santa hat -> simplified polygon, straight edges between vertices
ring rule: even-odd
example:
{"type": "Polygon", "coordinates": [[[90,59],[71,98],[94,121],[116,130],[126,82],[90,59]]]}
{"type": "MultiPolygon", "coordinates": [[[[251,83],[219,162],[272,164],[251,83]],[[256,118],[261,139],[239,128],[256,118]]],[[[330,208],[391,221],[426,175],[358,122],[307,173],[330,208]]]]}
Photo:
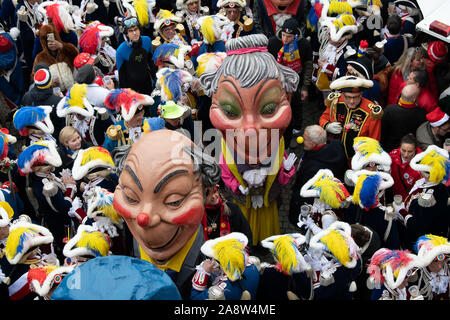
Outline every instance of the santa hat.
{"type": "Polygon", "coordinates": [[[95,60],[95,58],[90,55],[90,54],[86,52],[82,52],[75,57],[74,62],[74,66],[77,70],[78,69],[87,64],[94,64],[95,60]]]}
{"type": "Polygon", "coordinates": [[[261,245],[271,251],[277,263],[276,268],[285,274],[291,275],[294,273],[302,272],[311,269],[311,267],[305,260],[299,249],[299,247],[306,243],[306,239],[301,233],[291,233],[293,234],[277,235],[269,237],[261,241],[261,245]]]}
{"type": "Polygon", "coordinates": [[[23,136],[28,136],[28,127],[34,127],[42,131],[47,134],[53,134],[54,130],[53,124],[50,118],[50,115],[52,111],[53,106],[24,106],[15,112],[13,116],[13,124],[16,129],[19,130],[19,134],[23,136]]]}
{"type": "Polygon", "coordinates": [[[206,256],[217,260],[230,281],[234,281],[240,279],[247,264],[248,258],[248,254],[246,250],[246,247],[248,243],[248,239],[244,234],[237,232],[232,232],[230,234],[206,241],[202,246],[200,250],[206,256]]]}
{"type": "Polygon", "coordinates": [[[98,257],[105,256],[109,255],[110,245],[110,239],[103,233],[99,231],[92,226],[83,224],[78,227],[76,235],[67,242],[63,249],[63,253],[65,257],[72,258],[82,256],[98,257]]]}
{"type": "Polygon", "coordinates": [[[110,219],[112,223],[116,224],[120,224],[123,220],[121,216],[117,213],[113,206],[114,193],[110,191],[99,186],[95,186],[93,189],[88,191],[87,200],[87,211],[86,213],[89,218],[94,218],[97,216],[102,216],[110,219]]]}
{"type": "Polygon", "coordinates": [[[40,68],[42,69],[37,70],[35,74],[34,75],[34,81],[36,88],[41,89],[45,89],[49,88],[52,84],[52,77],[50,72],[49,69],[45,68],[40,68]]]}
{"type": "Polygon", "coordinates": [[[303,185],[300,191],[300,196],[306,198],[312,197],[315,198],[319,198],[319,200],[325,204],[329,205],[331,208],[338,209],[341,205],[350,195],[343,183],[339,179],[335,178],[331,170],[327,169],[320,169],[314,176],[303,185]]]}
{"type": "Polygon", "coordinates": [[[27,276],[27,280],[30,287],[32,291],[37,293],[39,296],[44,297],[48,294],[55,284],[59,284],[64,276],[70,273],[74,270],[75,266],[64,266],[62,267],[54,265],[47,265],[39,267],[32,268],[28,271],[27,276]]]}
{"type": "Polygon", "coordinates": [[[56,143],[51,140],[43,140],[38,142],[33,143],[20,153],[17,160],[18,170],[21,175],[26,175],[32,172],[35,166],[50,165],[55,167],[59,167],[63,164],[60,156],[56,148],[56,143]]]}
{"type": "Polygon", "coordinates": [[[447,150],[440,148],[435,145],[429,145],[426,150],[420,153],[415,155],[410,162],[411,169],[421,172],[425,172],[429,174],[429,180],[434,183],[438,183],[447,181],[450,175],[450,165],[449,154],[447,150]]]}
{"type": "Polygon", "coordinates": [[[122,89],[114,89],[110,91],[105,100],[105,106],[110,111],[114,113],[120,111],[122,116],[125,121],[131,120],[134,116],[138,109],[141,111],[144,105],[152,105],[154,101],[151,96],[143,94],[138,93],[133,90],[128,88],[122,89]]]}
{"type": "Polygon", "coordinates": [[[375,139],[368,137],[356,137],[354,140],[353,147],[355,154],[351,160],[351,168],[356,171],[363,169],[367,165],[373,163],[382,166],[384,171],[388,172],[391,166],[392,160],[388,153],[383,150],[379,142],[375,139]]]}
{"type": "Polygon", "coordinates": [[[381,248],[374,253],[370,260],[370,263],[367,268],[367,272],[369,276],[368,280],[369,288],[375,287],[380,288],[382,284],[391,289],[396,289],[407,278],[413,275],[421,265],[418,260],[416,255],[412,254],[407,250],[392,250],[385,248],[381,248]]]}
{"type": "Polygon", "coordinates": [[[86,96],[87,90],[87,84],[80,84],[76,83],[68,90],[64,98],[59,101],[57,105],[56,112],[58,117],[65,117],[70,114],[79,114],[85,117],[89,118],[94,115],[94,108],[89,102],[86,96]]]}
{"type": "Polygon", "coordinates": [[[5,251],[5,255],[9,263],[14,265],[21,263],[23,258],[34,249],[42,245],[52,243],[54,239],[53,236],[47,228],[39,225],[30,223],[21,219],[16,221],[10,227],[10,231],[6,242],[5,251]]]}
{"type": "Polygon", "coordinates": [[[428,113],[427,113],[426,117],[428,121],[432,127],[438,127],[446,123],[450,118],[448,114],[444,112],[438,107],[437,107],[432,111],[428,113]]]}
{"type": "Polygon", "coordinates": [[[428,43],[427,49],[429,58],[434,62],[436,63],[440,63],[444,61],[445,61],[448,51],[447,45],[442,41],[435,41],[428,43]]]}
{"type": "Polygon", "coordinates": [[[420,262],[421,262],[424,267],[428,266],[431,263],[436,259],[440,261],[447,259],[450,254],[450,244],[447,238],[441,236],[437,236],[432,234],[427,234],[420,237],[415,244],[414,249],[420,262]]]}
{"type": "Polygon", "coordinates": [[[115,167],[111,155],[107,149],[103,147],[98,146],[94,146],[89,148],[79,150],[79,151],[75,159],[72,171],[73,178],[76,180],[80,180],[92,171],[93,169],[110,170],[112,171],[115,167]]]}
{"type": "Polygon", "coordinates": [[[328,228],[314,235],[309,242],[311,248],[332,256],[342,265],[348,268],[353,268],[357,265],[358,257],[358,247],[354,241],[351,234],[351,228],[349,224],[344,222],[336,221],[331,224],[328,228]]]}

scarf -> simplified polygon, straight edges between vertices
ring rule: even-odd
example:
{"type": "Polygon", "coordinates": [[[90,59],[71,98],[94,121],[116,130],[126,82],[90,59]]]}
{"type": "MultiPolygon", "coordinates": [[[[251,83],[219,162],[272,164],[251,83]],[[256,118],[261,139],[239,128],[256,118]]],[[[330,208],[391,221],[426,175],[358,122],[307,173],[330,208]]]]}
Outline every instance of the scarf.
{"type": "Polygon", "coordinates": [[[283,45],[278,54],[277,62],[290,68],[299,74],[302,70],[302,66],[301,59],[298,46],[298,37],[297,35],[291,43],[283,45]]]}

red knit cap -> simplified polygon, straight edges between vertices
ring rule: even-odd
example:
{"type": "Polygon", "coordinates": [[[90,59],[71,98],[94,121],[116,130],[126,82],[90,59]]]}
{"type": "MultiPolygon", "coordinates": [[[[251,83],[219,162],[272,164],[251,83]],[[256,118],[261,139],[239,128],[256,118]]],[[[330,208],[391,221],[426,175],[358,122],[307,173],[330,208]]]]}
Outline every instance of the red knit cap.
{"type": "Polygon", "coordinates": [[[13,46],[10,40],[9,39],[2,35],[0,35],[0,52],[6,52],[10,50],[13,46]]]}

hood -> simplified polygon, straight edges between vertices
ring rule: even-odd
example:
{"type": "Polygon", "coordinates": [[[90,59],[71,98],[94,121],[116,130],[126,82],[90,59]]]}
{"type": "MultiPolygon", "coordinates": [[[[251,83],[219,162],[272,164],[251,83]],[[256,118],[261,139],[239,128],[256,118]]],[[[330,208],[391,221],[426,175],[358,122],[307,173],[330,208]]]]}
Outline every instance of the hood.
{"type": "Polygon", "coordinates": [[[53,33],[56,41],[62,42],[59,34],[56,28],[53,24],[54,23],[50,23],[42,26],[39,30],[37,34],[40,40],[41,45],[43,50],[44,51],[48,52],[47,41],[47,34],[53,33]]]}

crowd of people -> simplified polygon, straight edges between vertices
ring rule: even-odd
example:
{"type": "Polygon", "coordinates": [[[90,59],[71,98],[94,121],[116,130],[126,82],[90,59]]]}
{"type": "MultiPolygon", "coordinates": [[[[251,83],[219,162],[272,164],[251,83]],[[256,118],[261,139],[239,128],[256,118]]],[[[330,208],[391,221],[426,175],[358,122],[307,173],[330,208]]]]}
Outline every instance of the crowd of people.
{"type": "Polygon", "coordinates": [[[350,0],[68,0],[3,0],[0,7],[0,178],[0,296],[7,300],[51,299],[322,300],[450,300],[450,159],[450,62],[447,43],[420,32],[414,27],[424,17],[416,1],[350,0]],[[290,193],[288,220],[296,233],[281,233],[279,211],[280,195],[290,193]],[[303,115],[315,100],[323,110],[316,123],[305,126],[303,115]],[[254,155],[248,138],[254,134],[259,144],[254,155]],[[213,134],[217,137],[213,149],[209,143],[213,134]]]}

